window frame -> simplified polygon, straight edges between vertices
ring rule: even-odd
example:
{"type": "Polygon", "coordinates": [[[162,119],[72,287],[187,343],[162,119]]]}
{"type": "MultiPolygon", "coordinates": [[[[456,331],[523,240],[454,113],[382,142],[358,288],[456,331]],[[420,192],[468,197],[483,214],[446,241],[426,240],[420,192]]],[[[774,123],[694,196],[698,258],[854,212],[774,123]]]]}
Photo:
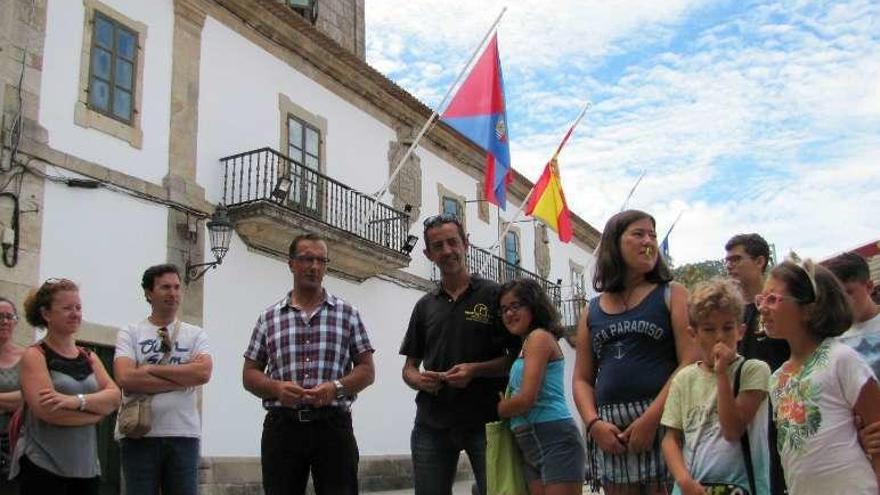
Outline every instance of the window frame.
{"type": "MultiPolygon", "coordinates": [[[[141,125],[144,75],[145,45],[147,34],[147,25],[128,17],[116,10],[96,0],[83,0],[84,9],[78,95],[74,110],[74,123],[81,127],[94,129],[125,141],[134,148],[141,149],[143,145],[143,131],[141,125]],[[112,111],[112,91],[108,92],[108,110],[104,111],[98,107],[92,105],[90,94],[92,87],[92,55],[97,43],[95,32],[99,16],[110,22],[114,29],[114,48],[117,29],[123,29],[133,35],[135,44],[132,59],[131,103],[130,118],[126,121],[115,116],[112,111]]],[[[115,76],[114,50],[111,54],[110,80],[107,84],[114,84],[115,76]]]]}
{"type": "Polygon", "coordinates": [[[90,110],[100,113],[108,117],[128,125],[132,125],[135,115],[134,103],[136,96],[136,83],[138,76],[138,51],[137,47],[138,33],[117,20],[105,14],[98,9],[93,12],[91,25],[92,31],[92,36],[89,53],[89,78],[88,89],[89,97],[87,104],[90,110]],[[108,105],[106,110],[93,105],[93,79],[98,79],[107,84],[108,88],[108,105]],[[94,55],[98,49],[110,53],[109,79],[105,80],[100,76],[96,74],[94,55]],[[126,60],[124,56],[118,53],[118,35],[120,31],[127,33],[132,37],[135,44],[132,60],[126,60]],[[127,91],[117,85],[117,66],[119,59],[130,64],[132,68],[130,86],[127,91]],[[114,107],[117,88],[130,94],[129,113],[128,118],[122,118],[116,112],[114,107]],[[112,46],[108,49],[98,44],[97,30],[99,20],[110,24],[112,28],[112,46]]]}

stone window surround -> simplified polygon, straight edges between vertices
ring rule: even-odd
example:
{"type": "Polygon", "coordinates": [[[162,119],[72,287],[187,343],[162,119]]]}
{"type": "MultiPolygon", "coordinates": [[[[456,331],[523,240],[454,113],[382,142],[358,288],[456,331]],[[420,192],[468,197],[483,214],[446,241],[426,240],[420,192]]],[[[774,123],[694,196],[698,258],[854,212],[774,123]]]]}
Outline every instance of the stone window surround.
{"type": "Polygon", "coordinates": [[[143,86],[144,50],[147,34],[147,25],[139,22],[96,0],[83,0],[84,10],[83,39],[80,57],[79,91],[74,113],[74,123],[85,128],[92,128],[127,142],[134,148],[142,149],[143,131],[141,125],[141,117],[143,86]],[[88,105],[88,95],[90,76],[91,49],[93,32],[93,22],[95,11],[99,11],[103,15],[133,31],[137,36],[137,62],[134,86],[134,100],[132,104],[132,123],[128,124],[91,109],[88,105]]]}
{"type": "MultiPolygon", "coordinates": [[[[517,225],[511,225],[507,233],[508,234],[514,234],[516,241],[518,259],[516,265],[518,266],[522,266],[523,255],[522,244],[522,235],[521,228],[517,225]]],[[[504,239],[501,241],[504,248],[502,256],[505,261],[509,261],[507,257],[507,245],[506,234],[504,239]]],[[[502,233],[509,224],[509,222],[503,222],[500,226],[502,233]]]]}
{"type": "Polygon", "coordinates": [[[439,182],[437,183],[438,199],[438,212],[442,213],[444,211],[443,206],[444,198],[450,198],[460,203],[463,214],[460,220],[465,232],[467,233],[467,209],[466,211],[467,200],[465,196],[456,193],[439,182]]]}
{"type": "Polygon", "coordinates": [[[279,151],[286,156],[288,151],[289,116],[292,116],[302,121],[315,128],[319,131],[319,167],[318,172],[326,176],[326,138],[328,134],[328,120],[320,115],[310,112],[303,107],[295,103],[285,94],[279,92],[279,127],[280,131],[279,140],[279,151]]]}
{"type": "Polygon", "coordinates": [[[489,225],[490,221],[490,203],[485,199],[484,182],[482,180],[476,184],[476,193],[478,209],[478,218],[489,225]]]}

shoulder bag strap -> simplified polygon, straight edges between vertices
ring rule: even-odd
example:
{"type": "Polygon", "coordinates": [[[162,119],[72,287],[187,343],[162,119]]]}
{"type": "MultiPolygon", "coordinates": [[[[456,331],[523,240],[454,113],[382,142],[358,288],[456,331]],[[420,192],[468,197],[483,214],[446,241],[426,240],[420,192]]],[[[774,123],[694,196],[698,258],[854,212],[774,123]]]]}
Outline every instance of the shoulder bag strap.
{"type": "MultiPolygon", "coordinates": [[[[751,495],[756,495],[756,485],[754,469],[751,456],[750,443],[748,433],[748,425],[747,425],[741,438],[741,446],[749,483],[750,491],[751,495]]],[[[743,359],[743,361],[738,365],[735,376],[734,385],[734,397],[738,396],[740,387],[741,379],[742,369],[747,359],[743,359]]]]}

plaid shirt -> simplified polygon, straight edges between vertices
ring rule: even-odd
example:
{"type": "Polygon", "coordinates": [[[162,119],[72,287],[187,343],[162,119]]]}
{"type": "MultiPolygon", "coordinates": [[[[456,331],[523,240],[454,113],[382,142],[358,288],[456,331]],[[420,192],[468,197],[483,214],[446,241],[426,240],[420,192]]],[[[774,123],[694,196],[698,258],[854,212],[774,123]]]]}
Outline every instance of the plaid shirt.
{"type": "MultiPolygon", "coordinates": [[[[293,381],[307,389],[345,376],[353,367],[353,358],[364,352],[374,352],[357,309],[325,291],[324,300],[311,316],[292,305],[292,292],[282,300],[266,309],[258,318],[244,358],[266,365],[266,374],[273,380],[293,381]]],[[[349,408],[353,398],[335,399],[331,405],[349,408]]],[[[275,399],[263,399],[264,408],[281,407],[281,402],[275,399]]]]}

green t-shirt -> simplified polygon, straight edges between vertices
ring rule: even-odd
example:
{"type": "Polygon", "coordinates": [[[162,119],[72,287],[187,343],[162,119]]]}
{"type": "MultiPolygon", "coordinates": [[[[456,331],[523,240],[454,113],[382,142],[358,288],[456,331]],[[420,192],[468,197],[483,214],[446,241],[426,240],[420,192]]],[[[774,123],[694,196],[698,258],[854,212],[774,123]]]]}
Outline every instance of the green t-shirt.
{"type": "MultiPolygon", "coordinates": [[[[748,476],[743,458],[740,441],[728,442],[722,435],[717,408],[717,387],[714,373],[701,369],[697,362],[680,370],[673,379],[661,421],[663,425],[684,432],[683,455],[688,471],[694,479],[705,485],[710,483],[715,486],[709,494],[734,493],[734,486],[727,491],[719,485],[733,485],[748,493],[749,489],[748,476]]],[[[761,404],[748,428],[757,495],[769,494],[769,456],[767,431],[769,417],[767,400],[761,404]]],[[[740,392],[751,390],[768,391],[770,370],[767,364],[759,360],[747,360],[742,367],[740,392]]],[[[733,385],[737,368],[744,358],[738,356],[727,370],[733,385]]],[[[672,494],[681,494],[676,484],[672,494]]]]}

